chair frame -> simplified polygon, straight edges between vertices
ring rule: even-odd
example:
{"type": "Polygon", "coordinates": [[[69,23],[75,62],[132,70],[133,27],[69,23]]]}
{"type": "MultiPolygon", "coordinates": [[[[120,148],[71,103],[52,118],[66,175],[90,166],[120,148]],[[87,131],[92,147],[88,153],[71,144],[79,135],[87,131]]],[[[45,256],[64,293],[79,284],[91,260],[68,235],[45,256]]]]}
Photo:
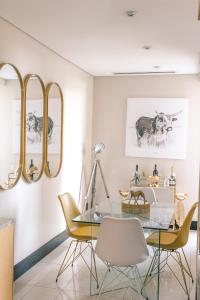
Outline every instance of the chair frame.
{"type": "Polygon", "coordinates": [[[190,298],[189,291],[186,280],[186,273],[191,279],[193,284],[194,281],[190,267],[186,256],[183,248],[181,248],[182,252],[185,261],[185,265],[179,251],[175,250],[161,249],[163,250],[156,249],[147,273],[143,284],[143,287],[149,283],[153,277],[157,274],[156,270],[159,266],[160,270],[160,271],[166,267],[167,266],[177,280],[179,284],[187,295],[189,300],[190,298]],[[184,284],[185,285],[183,285],[174,271],[171,267],[168,261],[171,256],[178,264],[180,268],[184,284]],[[166,252],[166,257],[159,262],[159,264],[156,263],[158,263],[158,259],[159,251],[161,252],[160,254],[160,258],[163,252],[166,252]]]}
{"type": "Polygon", "coordinates": [[[96,264],[95,254],[93,246],[91,240],[81,240],[75,239],[71,241],[69,246],[67,250],[62,263],[59,270],[56,278],[56,282],[57,282],[59,277],[71,264],[72,268],[74,263],[79,257],[81,257],[88,269],[91,275],[95,280],[97,284],[97,288],[99,288],[98,278],[96,264]],[[83,255],[83,252],[90,247],[92,259],[94,264],[94,274],[92,271],[90,267],[86,261],[83,255]],[[73,251],[70,255],[68,255],[70,250],[73,243],[75,243],[75,247],[73,251]],[[86,244],[84,248],[82,250],[82,245],[83,243],[86,244]]]}
{"type": "MultiPolygon", "coordinates": [[[[68,234],[68,236],[73,239],[70,243],[65,255],[62,263],[59,270],[56,278],[56,282],[57,282],[59,277],[70,265],[73,267],[74,262],[81,257],[84,262],[86,265],[91,275],[95,280],[97,284],[97,288],[99,287],[95,256],[94,247],[93,249],[92,241],[96,239],[92,236],[78,235],[75,234],[71,224],[73,221],[72,222],[73,217],[80,215],[80,212],[71,194],[68,192],[58,196],[62,209],[65,218],[66,226],[66,230],[68,234]],[[91,268],[88,264],[83,255],[83,252],[88,248],[90,248],[91,252],[91,265],[93,259],[94,267],[94,271],[93,273],[91,268]],[[75,242],[75,246],[71,254],[69,254],[69,252],[71,248],[75,242]],[[73,212],[72,216],[69,213],[71,209],[73,212]],[[83,249],[82,245],[85,244],[85,245],[83,249]],[[68,213],[65,212],[67,211],[68,213]]],[[[80,227],[84,228],[84,226],[80,227]]]]}
{"type": "Polygon", "coordinates": [[[160,272],[166,266],[169,268],[173,275],[177,280],[179,284],[187,295],[188,299],[190,299],[189,289],[187,284],[186,277],[187,274],[192,281],[192,284],[194,281],[190,267],[186,256],[183,248],[188,241],[189,231],[191,224],[193,215],[195,210],[198,205],[197,202],[193,204],[184,220],[183,224],[177,232],[177,238],[170,244],[163,246],[159,247],[152,244],[154,251],[154,255],[145,278],[144,282],[143,287],[158,273],[154,271],[158,268],[160,272]],[[179,266],[181,271],[183,281],[183,285],[180,280],[168,262],[170,256],[179,266]],[[164,251],[166,253],[166,257],[161,260],[161,255],[164,251]],[[181,253],[177,250],[181,249],[183,255],[184,261],[181,257],[181,253]]]}
{"type": "Polygon", "coordinates": [[[148,258],[149,254],[143,230],[140,221],[136,218],[131,218],[124,220],[114,217],[108,216],[103,218],[100,228],[99,235],[96,246],[95,251],[100,260],[105,264],[107,268],[100,285],[99,292],[99,298],[102,293],[125,289],[125,293],[131,289],[146,299],[149,299],[141,293],[143,284],[143,282],[138,269],[137,264],[144,262],[148,258]],[[113,272],[114,278],[109,279],[105,284],[105,281],[111,271],[113,272]],[[117,280],[119,280],[120,286],[111,285],[117,280]],[[122,284],[121,277],[125,278],[127,281],[122,284]],[[113,228],[116,228],[117,234],[113,234],[113,228]],[[136,246],[135,242],[135,238],[138,238],[138,242],[136,246]],[[135,280],[136,286],[134,283],[135,280]]]}
{"type": "MultiPolygon", "coordinates": [[[[101,285],[100,285],[98,294],[100,299],[101,294],[102,294],[119,290],[125,289],[125,293],[129,291],[127,290],[130,288],[137,293],[142,296],[147,300],[148,300],[148,297],[143,296],[142,293],[143,281],[138,268],[137,265],[136,265],[124,267],[108,264],[110,263],[105,262],[107,269],[102,280],[101,285]],[[103,290],[104,287],[104,289],[110,285],[120,277],[121,276],[123,276],[128,279],[129,285],[124,287],[114,288],[110,290],[103,290]],[[115,277],[104,286],[104,283],[111,270],[115,273],[115,277]],[[133,280],[135,281],[137,288],[137,290],[133,284],[133,280]],[[129,276],[130,273],[132,273],[132,277],[129,276]],[[137,279],[137,277],[139,279],[139,283],[137,279]],[[134,271],[135,273],[136,276],[134,276],[134,271]]],[[[119,283],[121,283],[120,280],[119,283]]]]}

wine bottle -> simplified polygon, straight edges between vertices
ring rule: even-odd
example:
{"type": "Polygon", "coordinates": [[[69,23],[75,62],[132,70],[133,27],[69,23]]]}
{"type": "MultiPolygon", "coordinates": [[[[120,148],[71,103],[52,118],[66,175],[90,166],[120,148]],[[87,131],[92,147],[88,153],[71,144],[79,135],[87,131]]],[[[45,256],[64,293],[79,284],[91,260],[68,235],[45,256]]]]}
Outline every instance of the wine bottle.
{"type": "Polygon", "coordinates": [[[169,179],[169,186],[176,186],[176,179],[175,175],[173,171],[173,165],[171,168],[171,173],[169,179]]]}
{"type": "Polygon", "coordinates": [[[29,171],[29,175],[31,180],[33,180],[34,172],[34,168],[33,159],[30,160],[29,171]]]}
{"type": "Polygon", "coordinates": [[[140,177],[139,170],[137,169],[139,169],[138,165],[136,165],[136,169],[134,174],[133,177],[133,181],[135,185],[138,185],[140,182],[140,177]]]}
{"type": "Polygon", "coordinates": [[[29,169],[32,169],[34,167],[33,160],[32,158],[30,161],[29,169]]]}
{"type": "Polygon", "coordinates": [[[157,165],[155,164],[153,172],[153,176],[158,176],[158,174],[157,165]]]}

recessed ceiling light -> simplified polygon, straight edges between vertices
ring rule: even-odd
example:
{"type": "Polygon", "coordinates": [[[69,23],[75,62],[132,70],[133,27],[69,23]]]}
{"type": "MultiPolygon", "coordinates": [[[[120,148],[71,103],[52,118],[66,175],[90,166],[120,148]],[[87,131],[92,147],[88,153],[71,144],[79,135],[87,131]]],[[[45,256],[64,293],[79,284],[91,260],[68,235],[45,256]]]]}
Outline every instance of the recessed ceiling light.
{"type": "Polygon", "coordinates": [[[129,17],[133,17],[136,13],[136,11],[131,10],[127,10],[129,11],[126,11],[127,16],[129,17]]]}
{"type": "Polygon", "coordinates": [[[146,50],[150,50],[151,48],[151,46],[146,45],[142,47],[142,48],[146,50]]]}
{"type": "Polygon", "coordinates": [[[159,69],[161,67],[157,65],[156,65],[152,67],[155,69],[159,69]]]}

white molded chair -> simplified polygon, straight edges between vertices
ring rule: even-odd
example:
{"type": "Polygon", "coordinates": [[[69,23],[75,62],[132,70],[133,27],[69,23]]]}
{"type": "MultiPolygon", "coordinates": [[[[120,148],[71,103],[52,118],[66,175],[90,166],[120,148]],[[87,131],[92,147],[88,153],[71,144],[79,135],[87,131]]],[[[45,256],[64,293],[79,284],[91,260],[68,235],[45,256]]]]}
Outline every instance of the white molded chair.
{"type": "Polygon", "coordinates": [[[130,288],[131,288],[141,294],[142,282],[137,265],[138,264],[144,262],[148,258],[149,254],[143,230],[141,226],[140,221],[136,218],[123,219],[105,216],[107,217],[104,217],[100,226],[100,230],[96,246],[95,251],[97,255],[108,267],[99,289],[99,295],[101,295],[103,289],[103,285],[108,274],[109,274],[110,268],[114,270],[128,278],[130,288]],[[129,275],[135,271],[136,276],[138,280],[134,277],[130,278],[129,275]],[[134,288],[133,281],[135,280],[137,285],[137,289],[134,288]]]}
{"type": "Polygon", "coordinates": [[[155,192],[153,188],[151,187],[143,187],[135,186],[130,189],[133,191],[142,191],[144,193],[146,201],[150,203],[151,204],[157,202],[157,200],[155,192]]]}
{"type": "Polygon", "coordinates": [[[174,194],[175,192],[173,188],[161,187],[159,187],[155,189],[156,198],[158,203],[174,203],[174,194]]]}

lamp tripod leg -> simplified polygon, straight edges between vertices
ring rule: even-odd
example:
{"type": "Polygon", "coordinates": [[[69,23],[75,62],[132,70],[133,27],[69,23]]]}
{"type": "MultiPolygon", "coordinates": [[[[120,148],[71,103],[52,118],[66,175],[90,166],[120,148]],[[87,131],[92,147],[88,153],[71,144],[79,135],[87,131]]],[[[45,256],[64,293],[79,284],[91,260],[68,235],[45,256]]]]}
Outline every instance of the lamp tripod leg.
{"type": "Polygon", "coordinates": [[[108,198],[110,198],[108,190],[106,184],[103,172],[101,166],[100,161],[97,159],[95,159],[92,170],[91,175],[90,177],[88,186],[87,191],[85,198],[84,211],[89,209],[88,208],[89,204],[88,201],[87,201],[91,191],[91,200],[90,207],[93,208],[95,201],[94,202],[96,190],[96,183],[97,167],[99,168],[102,181],[103,181],[103,185],[105,190],[106,196],[108,198]]]}
{"type": "Polygon", "coordinates": [[[89,183],[87,188],[87,192],[85,198],[84,210],[82,211],[84,212],[90,208],[88,207],[89,205],[88,201],[87,201],[90,194],[91,189],[93,189],[93,186],[94,178],[96,175],[97,161],[95,160],[93,164],[92,171],[90,176],[89,183]]]}
{"type": "Polygon", "coordinates": [[[95,164],[94,173],[93,171],[92,185],[91,200],[91,207],[92,209],[94,205],[94,201],[96,190],[96,176],[97,168],[97,164],[95,164]]]}
{"type": "Polygon", "coordinates": [[[101,161],[97,160],[97,164],[98,164],[101,176],[103,183],[107,198],[110,198],[108,190],[106,184],[105,180],[101,166],[100,162],[101,161]]]}

